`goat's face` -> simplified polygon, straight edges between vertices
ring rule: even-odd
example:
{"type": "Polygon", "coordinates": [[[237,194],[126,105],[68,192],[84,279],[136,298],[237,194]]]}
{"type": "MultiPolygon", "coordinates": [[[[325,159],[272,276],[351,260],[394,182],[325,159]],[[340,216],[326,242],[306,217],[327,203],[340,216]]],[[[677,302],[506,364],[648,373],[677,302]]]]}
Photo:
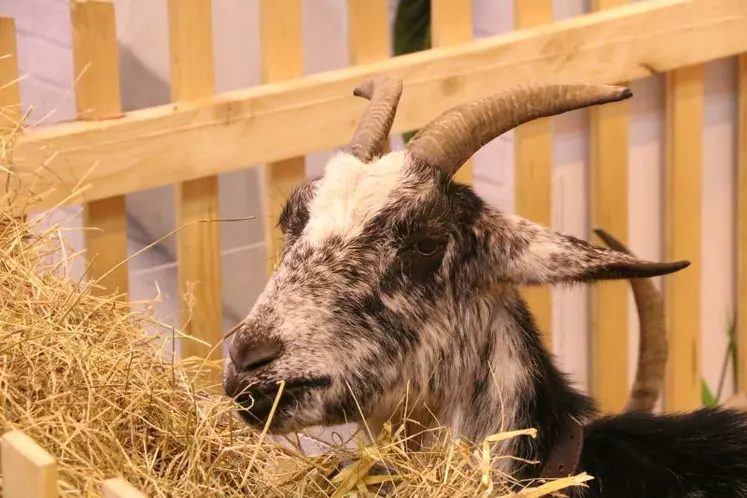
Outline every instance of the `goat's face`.
{"type": "Polygon", "coordinates": [[[668,273],[684,266],[640,262],[629,255],[594,246],[489,208],[469,187],[451,182],[452,173],[408,144],[408,149],[365,161],[344,151],[332,158],[322,178],[299,185],[288,200],[279,222],[285,240],[278,266],[247,318],[235,329],[225,371],[224,387],[243,407],[241,414],[250,425],[267,423],[276,396],[278,402],[269,426],[271,432],[282,433],[313,425],[330,425],[389,415],[405,394],[425,400],[439,396],[439,370],[481,355],[475,353],[478,339],[468,325],[489,320],[479,301],[497,286],[645,276],[668,273]],[[279,397],[279,381],[285,382],[279,397]]]}

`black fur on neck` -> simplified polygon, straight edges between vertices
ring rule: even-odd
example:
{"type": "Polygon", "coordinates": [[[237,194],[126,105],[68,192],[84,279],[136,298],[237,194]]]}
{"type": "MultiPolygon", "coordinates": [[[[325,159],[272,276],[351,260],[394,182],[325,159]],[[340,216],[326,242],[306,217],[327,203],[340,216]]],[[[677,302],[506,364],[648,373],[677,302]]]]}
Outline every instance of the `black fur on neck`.
{"type": "Polygon", "coordinates": [[[553,363],[552,355],[545,349],[533,319],[524,302],[518,296],[510,301],[509,313],[523,332],[524,360],[534,373],[532,390],[522,399],[516,429],[534,428],[538,430],[538,438],[520,438],[512,455],[540,464],[523,464],[513,472],[518,481],[537,478],[564,425],[572,416],[584,426],[584,442],[577,473],[586,472],[594,478],[584,487],[575,487],[562,491],[565,495],[574,498],[631,498],[720,497],[747,498],[747,413],[718,407],[702,408],[688,413],[656,414],[634,412],[600,416],[593,400],[575,389],[553,363]]]}
{"type": "Polygon", "coordinates": [[[537,438],[523,437],[519,439],[513,456],[536,463],[521,463],[514,473],[514,477],[518,480],[537,478],[542,468],[542,462],[546,461],[560,433],[573,418],[582,424],[597,413],[596,405],[593,399],[573,388],[567,377],[555,366],[552,355],[544,346],[534,319],[526,304],[517,293],[511,301],[507,312],[521,330],[524,349],[522,354],[526,356],[523,360],[524,364],[530,365],[533,372],[531,390],[521,401],[516,429],[536,428],[538,432],[537,438]]]}

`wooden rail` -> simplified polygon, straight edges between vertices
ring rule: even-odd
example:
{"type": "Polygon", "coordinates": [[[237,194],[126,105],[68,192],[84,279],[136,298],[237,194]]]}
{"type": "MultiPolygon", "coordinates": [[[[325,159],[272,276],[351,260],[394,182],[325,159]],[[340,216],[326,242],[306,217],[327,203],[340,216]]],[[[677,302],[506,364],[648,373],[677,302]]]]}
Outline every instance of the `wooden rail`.
{"type": "MultiPolygon", "coordinates": [[[[282,160],[344,144],[350,137],[366,102],[352,95],[352,89],[363,79],[382,72],[404,79],[404,94],[392,129],[395,133],[418,128],[441,112],[469,98],[484,97],[503,87],[530,82],[581,82],[608,83],[631,80],[742,53],[747,49],[747,41],[743,35],[747,20],[742,3],[731,0],[651,0],[456,46],[437,48],[381,61],[221,94],[215,97],[133,111],[119,119],[102,122],[76,122],[31,130],[23,136],[14,152],[14,165],[19,176],[33,178],[40,193],[62,183],[71,186],[83,179],[92,186],[81,196],[88,201],[242,169],[247,166],[282,160]],[[55,165],[55,174],[40,169],[41,164],[55,165]]],[[[62,191],[37,206],[49,206],[65,197],[62,191]]]]}
{"type": "MultiPolygon", "coordinates": [[[[97,121],[119,118],[122,114],[118,62],[118,52],[114,5],[105,1],[71,2],[71,20],[73,31],[73,57],[75,74],[80,75],[75,81],[76,103],[79,121],[97,121]]],[[[84,226],[96,228],[85,232],[85,244],[90,267],[88,276],[100,284],[93,290],[98,293],[116,291],[126,301],[129,287],[128,266],[124,262],[127,257],[127,229],[124,192],[115,196],[94,200],[84,206],[84,226]]]]}
{"type": "MultiPolygon", "coordinates": [[[[628,224],[628,190],[629,110],[629,100],[610,105],[590,109],[590,201],[592,226],[603,227],[627,244],[628,224]]],[[[591,389],[600,404],[601,409],[610,412],[620,412],[627,399],[628,371],[628,357],[618,353],[628,349],[628,287],[627,282],[611,281],[597,284],[591,291],[591,389]]],[[[629,0],[595,0],[592,5],[594,11],[624,6],[629,0]]]]}
{"type": "MultiPolygon", "coordinates": [[[[621,83],[667,72],[666,259],[691,259],[693,268],[665,279],[671,347],[665,408],[685,409],[700,405],[700,209],[703,141],[704,63],[739,55],[740,94],[737,293],[740,385],[747,385],[747,237],[747,110],[747,61],[747,2],[739,0],[652,0],[630,4],[627,0],[595,0],[592,13],[553,23],[552,2],[544,0],[515,0],[515,30],[509,34],[472,41],[472,9],[460,1],[432,0],[432,49],[390,59],[387,0],[347,0],[349,67],[304,77],[301,0],[260,0],[261,85],[214,96],[210,0],[171,0],[169,4],[172,104],[121,114],[114,9],[110,0],[71,1],[75,73],[83,72],[75,85],[78,121],[21,130],[9,164],[20,178],[34,183],[38,192],[83,181],[90,187],[75,202],[86,202],[86,223],[101,229],[88,235],[86,246],[91,267],[89,274],[105,289],[127,297],[125,197],[129,192],[177,184],[177,224],[190,224],[178,233],[179,291],[193,290],[193,306],[181,310],[186,331],[206,343],[182,343],[182,356],[219,358],[222,322],[219,225],[200,221],[219,218],[217,175],[264,164],[267,272],[272,270],[281,238],[275,226],[283,199],[305,176],[304,154],[343,145],[350,137],[367,102],[352,95],[353,87],[370,75],[386,73],[403,79],[404,91],[392,133],[420,128],[444,109],[508,86],[531,82],[576,82],[621,83]]],[[[590,221],[624,241],[628,238],[630,102],[623,102],[590,111],[590,221]]],[[[628,284],[617,282],[595,286],[592,294],[591,389],[606,411],[619,411],[628,393],[628,317],[628,284]]],[[[517,212],[550,226],[553,119],[545,119],[517,128],[515,158],[517,212]]],[[[20,117],[16,58],[0,58],[0,104],[8,106],[1,135],[6,137],[20,117]]],[[[526,292],[547,344],[552,346],[552,296],[548,288],[526,292]]],[[[12,19],[0,18],[0,51],[12,55],[16,50],[12,19]]],[[[53,206],[70,193],[61,188],[38,203],[39,209],[53,206]]],[[[460,171],[459,181],[472,183],[472,161],[460,171]]]]}
{"type": "MultiPolygon", "coordinates": [[[[0,441],[0,469],[2,476],[2,493],[5,498],[57,498],[60,494],[58,484],[58,471],[56,459],[30,437],[22,431],[17,430],[4,433],[0,441]]],[[[102,485],[102,498],[145,498],[145,495],[121,477],[106,479],[102,485]]]]}
{"type": "MultiPolygon", "coordinates": [[[[551,226],[552,147],[552,118],[545,118],[524,124],[515,130],[515,162],[516,210],[519,215],[546,226],[551,226]]],[[[552,294],[550,286],[539,286],[524,290],[523,295],[536,317],[538,327],[542,331],[545,345],[552,349],[552,294]]],[[[520,30],[551,24],[553,17],[552,0],[516,0],[515,5],[515,27],[520,30]]]]}
{"type": "MultiPolygon", "coordinates": [[[[180,295],[192,294],[191,300],[181,299],[180,317],[184,332],[203,341],[182,340],[180,350],[183,357],[195,356],[212,360],[221,359],[222,302],[221,281],[220,236],[219,224],[206,221],[219,219],[218,176],[213,175],[187,180],[177,184],[175,200],[176,204],[176,224],[182,228],[177,234],[178,280],[180,295]]],[[[168,4],[171,65],[171,100],[176,103],[213,96],[214,88],[211,0],[170,0],[168,4]]],[[[210,370],[212,383],[220,380],[217,371],[210,370]]]]}

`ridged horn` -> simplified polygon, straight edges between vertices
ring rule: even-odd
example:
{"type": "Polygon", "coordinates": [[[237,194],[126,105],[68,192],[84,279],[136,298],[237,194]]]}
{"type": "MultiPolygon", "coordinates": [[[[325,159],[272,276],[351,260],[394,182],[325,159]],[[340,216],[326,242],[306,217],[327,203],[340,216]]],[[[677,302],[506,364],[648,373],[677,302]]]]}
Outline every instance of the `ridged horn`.
{"type": "Polygon", "coordinates": [[[402,80],[385,76],[379,76],[365,81],[355,88],[353,92],[355,96],[367,98],[370,102],[361,119],[347,148],[349,152],[361,161],[367,163],[382,153],[385,143],[388,138],[402,91],[402,80]]]}
{"type": "Polygon", "coordinates": [[[486,144],[498,136],[526,122],[586,107],[624,100],[632,96],[631,90],[625,87],[604,85],[565,84],[561,85],[528,85],[509,88],[486,98],[459,105],[443,113],[421,129],[407,144],[406,150],[412,155],[450,175],[454,174],[469,158],[486,144]]]}
{"type": "MultiPolygon", "coordinates": [[[[668,345],[663,298],[651,279],[644,278],[640,279],[629,279],[636,304],[639,321],[640,341],[636,375],[629,399],[624,409],[627,412],[652,412],[659,395],[665,379],[666,365],[668,358],[668,345]]],[[[594,229],[595,233],[599,236],[610,249],[632,255],[631,251],[621,242],[602,229],[594,229]]]]}

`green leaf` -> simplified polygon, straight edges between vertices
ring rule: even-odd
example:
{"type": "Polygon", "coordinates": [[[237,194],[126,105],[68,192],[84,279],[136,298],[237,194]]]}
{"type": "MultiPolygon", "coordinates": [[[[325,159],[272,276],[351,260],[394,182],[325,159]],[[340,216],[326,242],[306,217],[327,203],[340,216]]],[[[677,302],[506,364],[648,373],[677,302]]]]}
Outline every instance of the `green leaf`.
{"type": "Polygon", "coordinates": [[[431,44],[430,35],[431,5],[431,0],[401,0],[398,4],[393,30],[394,44],[394,52],[395,56],[416,52],[429,49],[431,44]]]}
{"type": "MultiPolygon", "coordinates": [[[[393,31],[394,54],[395,56],[427,50],[431,47],[431,0],[401,0],[398,4],[393,31]]],[[[418,130],[414,130],[402,133],[404,143],[408,142],[418,130]]]]}
{"type": "Polygon", "coordinates": [[[713,406],[718,405],[718,401],[711,391],[704,379],[703,378],[701,382],[702,386],[702,404],[705,406],[713,406]]]}

